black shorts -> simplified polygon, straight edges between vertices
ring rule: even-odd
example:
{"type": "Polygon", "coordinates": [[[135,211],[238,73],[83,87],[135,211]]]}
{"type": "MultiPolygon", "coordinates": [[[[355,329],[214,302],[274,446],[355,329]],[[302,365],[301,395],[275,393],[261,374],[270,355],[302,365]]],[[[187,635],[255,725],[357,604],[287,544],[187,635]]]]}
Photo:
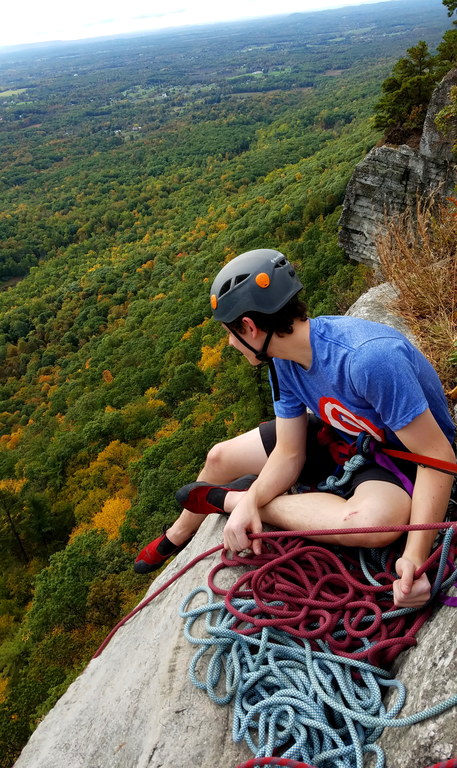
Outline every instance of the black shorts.
{"type": "MultiPolygon", "coordinates": [[[[319,483],[326,480],[329,475],[333,475],[338,468],[327,447],[318,442],[317,434],[323,425],[322,421],[311,413],[308,418],[306,461],[296,483],[307,488],[314,488],[319,483]]],[[[345,498],[349,498],[360,484],[369,480],[384,481],[398,486],[404,489],[402,482],[394,473],[375,463],[373,463],[356,471],[342,494],[345,498]]],[[[276,443],[276,422],[274,420],[259,424],[260,435],[267,455],[271,453],[276,443]]],[[[416,465],[407,461],[395,460],[395,465],[414,483],[417,469],[416,465]]]]}

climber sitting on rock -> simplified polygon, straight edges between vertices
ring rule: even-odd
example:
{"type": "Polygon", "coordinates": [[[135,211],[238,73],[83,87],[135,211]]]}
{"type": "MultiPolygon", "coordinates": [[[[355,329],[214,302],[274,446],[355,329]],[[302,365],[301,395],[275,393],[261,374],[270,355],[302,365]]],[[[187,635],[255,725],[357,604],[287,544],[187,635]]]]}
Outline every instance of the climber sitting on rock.
{"type": "MultiPolygon", "coordinates": [[[[230,344],[241,352],[253,366],[268,362],[276,420],[212,447],[197,482],[187,485],[176,494],[184,510],[167,532],[143,548],[134,564],[138,573],[152,572],[185,546],[210,512],[230,513],[224,532],[224,548],[237,552],[249,548],[259,555],[262,540],[247,537],[261,532],[263,522],[282,530],[332,530],[440,522],[444,519],[453,478],[433,469],[383,457],[382,466],[374,460],[363,463],[343,485],[336,475],[334,456],[335,438],[351,445],[362,431],[381,443],[449,462],[456,461],[452,445],[455,432],[439,378],[430,363],[399,331],[385,325],[346,316],[325,316],[309,319],[297,293],[303,288],[289,261],[278,251],[259,248],[236,257],[220,270],[211,288],[211,304],[214,318],[226,327],[230,344]],[[303,492],[287,493],[294,486],[303,492]]],[[[399,579],[393,584],[396,605],[418,607],[430,597],[430,585],[425,574],[415,579],[415,572],[428,558],[436,531],[409,531],[403,553],[395,565],[399,579]]],[[[319,535],[315,540],[323,543],[380,548],[400,537],[398,532],[364,534],[354,533],[319,535]]]]}

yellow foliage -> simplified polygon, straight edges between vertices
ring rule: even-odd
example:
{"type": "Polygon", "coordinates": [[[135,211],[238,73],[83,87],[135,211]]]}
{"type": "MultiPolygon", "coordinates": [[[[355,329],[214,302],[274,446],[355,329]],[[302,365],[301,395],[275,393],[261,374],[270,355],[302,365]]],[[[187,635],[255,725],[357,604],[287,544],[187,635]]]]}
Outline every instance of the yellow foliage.
{"type": "Polygon", "coordinates": [[[139,451],[118,440],[112,442],[86,467],[75,472],[68,480],[62,494],[74,507],[75,515],[78,522],[90,521],[108,498],[120,495],[125,498],[133,498],[136,492],[134,487],[130,484],[127,469],[130,462],[136,460],[140,455],[139,451]]]}
{"type": "Polygon", "coordinates": [[[14,450],[17,446],[19,442],[21,437],[22,431],[23,430],[19,429],[11,435],[11,438],[7,444],[7,448],[11,450],[14,450]]]}
{"type": "Polygon", "coordinates": [[[115,410],[117,409],[109,405],[107,405],[104,410],[105,410],[105,413],[113,412],[117,411],[115,410]]]}
{"type": "Polygon", "coordinates": [[[233,248],[228,247],[224,247],[224,253],[225,251],[224,260],[224,265],[228,263],[237,255],[233,248]]]}
{"type": "Polygon", "coordinates": [[[130,499],[117,497],[107,499],[100,511],[95,514],[92,523],[95,528],[106,531],[109,539],[115,539],[118,535],[120,527],[124,521],[126,516],[126,512],[130,509],[131,505],[130,499]]]}
{"type": "Polygon", "coordinates": [[[167,404],[162,400],[154,398],[158,391],[158,387],[152,387],[145,391],[145,395],[147,399],[147,403],[148,407],[156,409],[156,408],[163,407],[167,404]]]}
{"type": "Polygon", "coordinates": [[[104,370],[102,374],[103,380],[107,383],[111,383],[114,379],[114,377],[112,373],[108,370],[104,370]]]}
{"type": "Polygon", "coordinates": [[[20,440],[23,430],[20,426],[15,431],[10,434],[5,434],[0,437],[0,442],[5,444],[5,447],[10,450],[14,450],[17,446],[20,440]]]}
{"type": "Polygon", "coordinates": [[[165,437],[169,437],[176,432],[180,425],[179,421],[175,419],[171,419],[165,424],[166,425],[155,434],[155,438],[158,440],[165,437]]]}
{"type": "Polygon", "coordinates": [[[75,504],[74,511],[75,518],[78,523],[83,523],[91,520],[95,513],[110,495],[110,489],[106,488],[97,488],[87,491],[85,495],[75,504]]]}
{"type": "Polygon", "coordinates": [[[115,440],[108,444],[108,446],[98,455],[95,463],[99,463],[110,462],[114,464],[118,464],[125,467],[133,460],[137,458],[137,452],[130,446],[118,440],[115,440]]]}
{"type": "Polygon", "coordinates": [[[92,524],[88,522],[83,522],[73,528],[69,537],[69,543],[73,542],[74,539],[78,537],[78,536],[91,530],[93,530],[92,524]]]}
{"type": "Polygon", "coordinates": [[[0,677],[0,704],[4,702],[6,698],[6,691],[8,684],[8,678],[6,678],[0,677]]]}
{"type": "Polygon", "coordinates": [[[207,411],[203,411],[195,414],[193,422],[195,427],[201,426],[202,424],[211,422],[214,417],[214,410],[210,411],[212,412],[207,411]]]}
{"type": "Polygon", "coordinates": [[[166,297],[166,294],[162,293],[160,293],[156,295],[151,299],[154,301],[162,299],[166,297]]]}
{"type": "Polygon", "coordinates": [[[11,478],[6,479],[0,480],[0,491],[4,490],[17,494],[21,491],[26,482],[25,478],[19,480],[11,478]]]}
{"type": "MultiPolygon", "coordinates": [[[[155,260],[154,259],[150,260],[149,260],[140,266],[135,272],[140,273],[145,270],[152,269],[154,268],[155,264],[155,260]]],[[[144,236],[143,240],[144,242],[146,237],[150,238],[150,235],[146,235],[144,236]]]]}
{"type": "Polygon", "coordinates": [[[220,363],[223,350],[227,343],[227,337],[224,336],[214,347],[208,346],[206,345],[202,347],[202,352],[200,360],[198,364],[199,368],[204,371],[216,367],[220,363]]]}

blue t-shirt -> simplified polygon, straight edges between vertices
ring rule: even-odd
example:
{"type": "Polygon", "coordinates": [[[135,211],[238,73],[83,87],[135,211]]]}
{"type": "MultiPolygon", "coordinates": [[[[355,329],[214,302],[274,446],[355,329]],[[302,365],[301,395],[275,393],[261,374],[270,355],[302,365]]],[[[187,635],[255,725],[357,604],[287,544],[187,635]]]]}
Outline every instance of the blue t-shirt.
{"type": "Polygon", "coordinates": [[[383,443],[401,444],[393,434],[429,408],[449,441],[453,442],[455,429],[447,407],[446,400],[439,377],[427,359],[398,331],[389,326],[348,316],[321,316],[310,320],[310,340],[312,352],[312,365],[306,370],[299,364],[290,360],[274,359],[280,390],[280,400],[274,404],[276,416],[290,419],[300,415],[308,408],[334,427],[345,440],[352,442],[361,431],[367,431],[383,443]]]}

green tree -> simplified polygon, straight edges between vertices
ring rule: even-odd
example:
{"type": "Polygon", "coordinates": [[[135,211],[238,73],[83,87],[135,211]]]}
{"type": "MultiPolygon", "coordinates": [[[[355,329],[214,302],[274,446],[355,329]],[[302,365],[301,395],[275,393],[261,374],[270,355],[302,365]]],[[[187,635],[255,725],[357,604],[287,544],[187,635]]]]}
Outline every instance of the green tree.
{"type": "Polygon", "coordinates": [[[446,6],[448,10],[448,15],[451,16],[457,9],[457,0],[442,0],[444,6],[446,6]]]}
{"type": "Polygon", "coordinates": [[[452,28],[445,32],[441,41],[437,48],[436,65],[436,72],[437,80],[441,79],[448,71],[456,65],[457,61],[457,28],[452,28]]]}
{"type": "Polygon", "coordinates": [[[438,128],[446,135],[454,136],[455,140],[453,148],[453,152],[457,154],[457,86],[452,86],[450,93],[450,99],[449,104],[440,111],[436,117],[435,121],[438,128]]]}
{"type": "Polygon", "coordinates": [[[434,68],[436,63],[430,54],[427,43],[422,40],[416,45],[407,50],[408,57],[403,57],[395,64],[391,76],[384,81],[382,88],[384,94],[379,101],[375,108],[375,127],[385,130],[385,140],[394,143],[402,143],[412,134],[421,130],[425,117],[428,104],[436,81],[434,68]]]}

